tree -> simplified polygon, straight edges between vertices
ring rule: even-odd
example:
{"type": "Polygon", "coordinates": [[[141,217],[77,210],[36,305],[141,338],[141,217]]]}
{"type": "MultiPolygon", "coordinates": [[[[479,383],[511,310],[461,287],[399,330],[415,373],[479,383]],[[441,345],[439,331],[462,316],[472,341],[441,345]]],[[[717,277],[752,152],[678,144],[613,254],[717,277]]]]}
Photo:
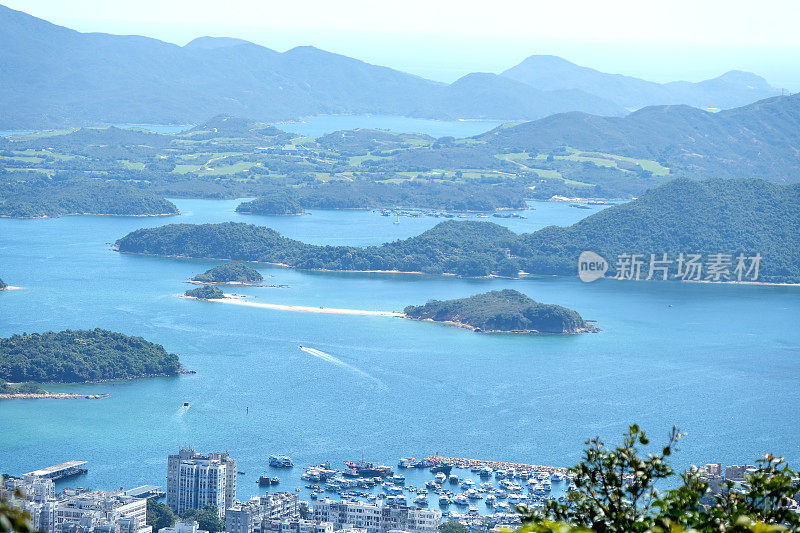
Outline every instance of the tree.
{"type": "Polygon", "coordinates": [[[519,262],[513,259],[506,258],[500,261],[498,268],[498,274],[504,277],[515,278],[519,277],[519,273],[521,269],[519,262]]]}
{"type": "Polygon", "coordinates": [[[158,532],[160,529],[173,526],[176,520],[176,516],[170,507],[153,499],[148,499],[147,501],[146,524],[152,526],[154,532],[158,532]]]}
{"type": "Polygon", "coordinates": [[[445,522],[438,526],[439,533],[468,533],[469,529],[465,526],[459,522],[453,520],[449,520],[445,522]]]}
{"type": "MultiPolygon", "coordinates": [[[[34,530],[30,515],[26,512],[13,506],[10,501],[0,497],[0,533],[33,533],[34,530]]],[[[18,492],[15,496],[22,498],[24,495],[18,492]]],[[[0,481],[3,481],[3,476],[0,476],[0,481]]]]}
{"type": "Polygon", "coordinates": [[[208,531],[211,533],[216,533],[223,530],[225,526],[224,522],[218,515],[218,510],[217,506],[209,504],[200,509],[188,509],[180,515],[181,520],[197,521],[200,529],[208,531]]]}
{"type": "Polygon", "coordinates": [[[523,526],[518,533],[575,533],[582,532],[615,533],[643,532],[650,533],[727,533],[800,531],[800,518],[791,508],[792,498],[798,489],[792,484],[797,475],[782,459],[767,455],[758,462],[758,468],[746,477],[745,490],[736,492],[732,483],[727,483],[719,494],[708,494],[709,485],[697,469],[692,469],[681,476],[683,484],[662,494],[656,490],[656,485],[675,474],[666,461],[683,435],[674,427],[660,453],[642,455],[638,446],[648,446],[649,440],[637,425],[632,425],[624,435],[622,445],[609,449],[598,437],[588,441],[582,462],[570,469],[577,490],[570,492],[565,503],[549,501],[542,510],[521,508],[523,526]]]}

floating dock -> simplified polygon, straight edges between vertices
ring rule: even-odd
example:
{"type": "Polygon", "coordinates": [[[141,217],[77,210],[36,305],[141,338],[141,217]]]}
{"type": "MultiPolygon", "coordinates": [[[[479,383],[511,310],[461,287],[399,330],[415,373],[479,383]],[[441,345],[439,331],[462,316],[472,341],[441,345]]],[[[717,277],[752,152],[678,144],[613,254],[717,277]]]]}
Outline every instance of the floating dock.
{"type": "Polygon", "coordinates": [[[85,466],[87,461],[74,460],[27,473],[25,476],[35,476],[55,480],[87,473],[89,469],[85,466]]]}
{"type": "Polygon", "coordinates": [[[522,471],[544,471],[551,474],[558,473],[563,475],[567,475],[567,468],[538,465],[533,465],[508,462],[482,460],[437,456],[430,456],[424,460],[432,465],[450,464],[457,468],[463,468],[467,469],[488,467],[494,470],[498,469],[522,471]]]}

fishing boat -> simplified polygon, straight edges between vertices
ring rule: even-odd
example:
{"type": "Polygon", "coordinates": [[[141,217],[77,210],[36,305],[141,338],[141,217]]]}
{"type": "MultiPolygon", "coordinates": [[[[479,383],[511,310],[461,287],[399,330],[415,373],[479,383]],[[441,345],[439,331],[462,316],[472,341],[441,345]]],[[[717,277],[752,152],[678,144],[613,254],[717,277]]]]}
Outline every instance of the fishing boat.
{"type": "Polygon", "coordinates": [[[438,465],[432,466],[430,469],[431,473],[444,473],[448,477],[453,467],[454,466],[448,463],[443,463],[438,465]]]}
{"type": "Polygon", "coordinates": [[[447,479],[447,475],[443,472],[438,472],[434,477],[435,481],[441,484],[442,483],[447,479]]]}
{"type": "Polygon", "coordinates": [[[421,494],[414,499],[414,504],[420,506],[428,506],[428,499],[426,495],[421,494]]]}
{"type": "Polygon", "coordinates": [[[292,459],[287,456],[269,455],[269,466],[276,468],[290,468],[294,466],[292,459]]]}
{"type": "Polygon", "coordinates": [[[379,477],[384,478],[393,475],[394,471],[391,467],[383,465],[376,465],[375,464],[363,461],[344,461],[345,465],[349,468],[349,472],[345,472],[346,475],[357,477],[379,477]]]}
{"type": "Polygon", "coordinates": [[[265,471],[259,478],[258,482],[259,486],[269,486],[271,483],[271,479],[267,474],[265,471]]]}
{"type": "Polygon", "coordinates": [[[444,494],[439,496],[438,503],[441,506],[449,506],[452,502],[451,498],[446,494],[444,494]]]}

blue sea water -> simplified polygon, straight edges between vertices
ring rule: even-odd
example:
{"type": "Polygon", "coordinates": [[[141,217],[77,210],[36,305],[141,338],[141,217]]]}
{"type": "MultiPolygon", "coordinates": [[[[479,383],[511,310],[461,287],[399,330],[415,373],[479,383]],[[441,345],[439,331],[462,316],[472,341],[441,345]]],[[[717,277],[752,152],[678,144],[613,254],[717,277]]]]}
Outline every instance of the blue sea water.
{"type": "MultiPolygon", "coordinates": [[[[751,462],[764,452],[777,453],[800,465],[800,426],[798,422],[800,363],[800,288],[602,281],[586,285],[573,278],[538,277],[519,280],[477,280],[407,275],[306,272],[259,265],[268,283],[289,286],[235,289],[259,302],[396,311],[432,299],[462,297],[492,289],[515,288],[542,302],[563,304],[598,322],[603,332],[570,337],[487,336],[443,325],[387,317],[297,313],[180,299],[188,278],[216,264],[212,261],[166,259],[119,254],[109,245],[134,229],[178,222],[200,223],[233,220],[268,225],[287,236],[315,243],[367,245],[415,235],[440,221],[431,217],[394,219],[369,211],[316,211],[300,217],[260,217],[235,214],[236,201],[177,200],[181,215],[162,218],[84,216],[37,220],[0,219],[0,277],[23,290],[0,292],[0,337],[23,332],[101,327],[143,337],[176,352],[195,375],[93,384],[48,386],[55,391],[111,394],[104,400],[0,401],[0,472],[18,474],[71,459],[89,460],[89,474],[65,484],[107,489],[165,482],[166,456],[186,444],[204,452],[227,450],[240,464],[239,497],[258,493],[257,479],[271,453],[291,454],[298,466],[360,458],[394,464],[399,457],[433,454],[567,466],[578,461],[585,439],[599,434],[613,442],[629,423],[640,423],[658,444],[674,423],[689,434],[674,459],[675,465],[751,462]],[[321,350],[344,363],[338,365],[299,350],[299,344],[321,350]]],[[[550,224],[570,224],[593,212],[554,203],[535,203],[526,220],[489,220],[528,232],[550,224]]],[[[299,485],[300,468],[279,475],[284,489],[299,485]]]]}

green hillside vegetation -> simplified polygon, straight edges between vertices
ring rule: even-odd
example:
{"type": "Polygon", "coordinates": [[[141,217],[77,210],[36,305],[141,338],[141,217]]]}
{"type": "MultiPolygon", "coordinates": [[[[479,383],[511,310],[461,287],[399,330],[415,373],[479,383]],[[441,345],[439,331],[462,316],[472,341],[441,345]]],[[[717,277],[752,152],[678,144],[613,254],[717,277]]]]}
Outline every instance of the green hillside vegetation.
{"type": "Polygon", "coordinates": [[[74,330],[16,335],[0,339],[0,379],[15,382],[33,382],[42,383],[55,382],[72,383],[178,374],[181,368],[177,355],[169,353],[160,345],[149,342],[139,337],[134,337],[101,329],[88,330],[74,330]]]}
{"type": "Polygon", "coordinates": [[[555,195],[585,198],[633,198],[678,177],[759,178],[780,183],[800,182],[800,163],[795,148],[800,140],[800,95],[775,98],[715,114],[688,107],[670,106],[643,109],[623,118],[572,113],[500,128],[468,140],[363,129],[335,132],[315,139],[289,134],[267,124],[221,115],[180,134],[160,134],[116,128],[87,128],[0,138],[0,215],[25,217],[74,213],[148,214],[174,212],[175,207],[163,198],[258,198],[240,205],[240,213],[289,214],[311,209],[378,208],[418,208],[459,212],[525,208],[527,199],[548,199],[555,195]]]}
{"type": "Polygon", "coordinates": [[[37,383],[16,383],[12,384],[0,379],[0,394],[41,394],[47,392],[40,387],[37,383]]]}
{"type": "Polygon", "coordinates": [[[263,281],[263,276],[256,270],[246,265],[236,262],[228,262],[217,266],[193,277],[191,281],[197,281],[207,283],[231,283],[254,284],[263,281]]]}
{"type": "Polygon", "coordinates": [[[303,209],[295,196],[289,192],[287,191],[271,196],[259,198],[254,200],[242,203],[235,210],[240,213],[260,215],[299,215],[304,213],[303,209]]]}
{"type": "Polygon", "coordinates": [[[515,290],[507,289],[484,293],[465,298],[443,301],[433,300],[422,306],[407,306],[404,311],[410,318],[443,322],[450,322],[482,332],[501,332],[575,334],[594,329],[585,322],[577,312],[558,305],[542,304],[515,290]]]}
{"type": "Polygon", "coordinates": [[[477,137],[502,150],[518,152],[526,151],[547,152],[567,146],[578,150],[598,152],[656,161],[679,175],[695,177],[758,178],[784,183],[800,181],[800,161],[796,149],[800,136],[800,93],[789,96],[769,98],[746,106],[714,113],[686,106],[657,106],[644,108],[625,117],[605,117],[580,113],[565,113],[507,128],[499,128],[477,137]]]}
{"type": "Polygon", "coordinates": [[[183,294],[186,296],[204,300],[225,298],[222,290],[217,287],[209,285],[205,285],[195,289],[188,290],[183,294]]]}
{"type": "Polygon", "coordinates": [[[0,190],[0,216],[19,218],[29,218],[52,217],[80,214],[125,215],[163,215],[178,214],[178,208],[172,203],[151,192],[139,189],[126,184],[97,182],[88,180],[82,180],[65,183],[54,183],[22,184],[5,193],[0,190]]]}
{"type": "Polygon", "coordinates": [[[520,270],[534,274],[576,275],[579,252],[590,250],[600,253],[611,265],[609,275],[613,275],[617,254],[641,254],[648,262],[651,254],[669,254],[673,260],[678,253],[762,255],[759,281],[778,282],[800,282],[800,220],[796,215],[800,205],[800,185],[782,186],[758,180],[711,180],[703,182],[682,179],[668,183],[627,204],[610,207],[566,228],[551,226],[530,234],[518,235],[504,227],[488,222],[466,221],[446,221],[415,237],[363,248],[345,246],[317,246],[283,237],[272,229],[240,223],[205,224],[201,225],[179,224],[136,230],[116,242],[119,251],[152,255],[265,262],[306,269],[351,270],[377,270],[456,274],[475,277],[497,274],[513,277],[520,270]]]}

